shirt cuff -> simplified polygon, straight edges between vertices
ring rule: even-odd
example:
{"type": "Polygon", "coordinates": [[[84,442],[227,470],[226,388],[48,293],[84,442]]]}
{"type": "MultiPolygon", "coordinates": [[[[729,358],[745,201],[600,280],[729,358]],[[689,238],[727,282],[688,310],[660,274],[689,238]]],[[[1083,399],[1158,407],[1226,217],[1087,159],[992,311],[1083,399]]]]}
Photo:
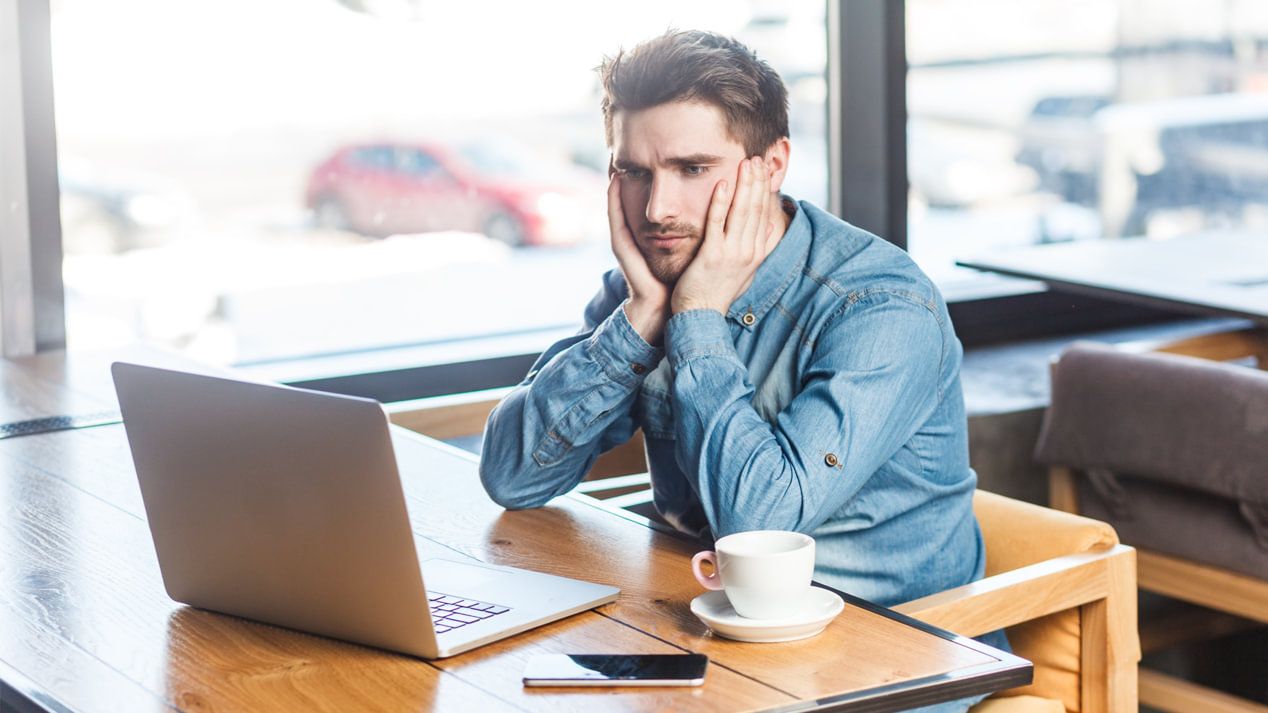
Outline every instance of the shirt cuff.
{"type": "Polygon", "coordinates": [[[675,369],[682,364],[697,358],[707,356],[720,356],[738,360],[726,318],[721,313],[711,309],[695,309],[677,313],[670,318],[666,327],[667,350],[672,364],[675,369]]]}
{"type": "Polygon", "coordinates": [[[647,343],[630,324],[623,305],[616,309],[610,317],[600,324],[588,341],[588,350],[591,356],[613,380],[632,386],[637,385],[659,362],[663,355],[662,350],[647,343]]]}

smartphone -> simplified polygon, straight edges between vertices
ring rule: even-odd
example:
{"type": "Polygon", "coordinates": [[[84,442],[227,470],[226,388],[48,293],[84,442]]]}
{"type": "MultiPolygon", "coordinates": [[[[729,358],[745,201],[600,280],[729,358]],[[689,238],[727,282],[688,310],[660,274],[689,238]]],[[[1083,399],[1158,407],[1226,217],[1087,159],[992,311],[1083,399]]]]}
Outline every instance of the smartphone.
{"type": "Polygon", "coordinates": [[[603,654],[571,655],[554,654],[537,656],[529,660],[523,675],[523,685],[528,686],[698,686],[703,684],[708,658],[702,654],[645,655],[603,654]]]}

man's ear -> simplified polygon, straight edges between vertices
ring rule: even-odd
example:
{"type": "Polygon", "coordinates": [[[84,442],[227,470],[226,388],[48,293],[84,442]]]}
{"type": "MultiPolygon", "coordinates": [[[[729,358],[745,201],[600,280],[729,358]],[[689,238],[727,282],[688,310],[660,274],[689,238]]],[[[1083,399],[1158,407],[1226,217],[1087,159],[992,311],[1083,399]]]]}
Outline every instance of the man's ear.
{"type": "Polygon", "coordinates": [[[766,151],[763,157],[764,161],[771,171],[771,178],[770,183],[772,191],[780,191],[788,169],[791,146],[790,139],[785,136],[773,143],[766,151]]]}

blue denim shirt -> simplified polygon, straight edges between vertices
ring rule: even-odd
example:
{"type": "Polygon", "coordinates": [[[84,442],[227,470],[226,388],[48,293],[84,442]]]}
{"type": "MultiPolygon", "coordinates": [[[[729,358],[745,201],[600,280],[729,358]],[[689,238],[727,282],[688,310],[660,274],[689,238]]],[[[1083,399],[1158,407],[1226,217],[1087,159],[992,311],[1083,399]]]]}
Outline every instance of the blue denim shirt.
{"type": "Polygon", "coordinates": [[[751,529],[789,529],[811,534],[817,541],[815,580],[884,605],[907,601],[981,578],[985,551],[971,505],[977,477],[968,462],[967,424],[959,376],[962,352],[940,293],[904,251],[811,205],[784,201],[796,212],[784,237],[725,316],[712,310],[685,311],[668,319],[665,352],[644,342],[621,309],[628,290],[618,269],[605,274],[603,288],[586,309],[584,331],[547,349],[523,382],[490,414],[479,472],[492,499],[508,508],[538,507],[576,486],[598,455],[643,430],[656,507],[675,527],[692,534],[716,537],[751,529]]]}

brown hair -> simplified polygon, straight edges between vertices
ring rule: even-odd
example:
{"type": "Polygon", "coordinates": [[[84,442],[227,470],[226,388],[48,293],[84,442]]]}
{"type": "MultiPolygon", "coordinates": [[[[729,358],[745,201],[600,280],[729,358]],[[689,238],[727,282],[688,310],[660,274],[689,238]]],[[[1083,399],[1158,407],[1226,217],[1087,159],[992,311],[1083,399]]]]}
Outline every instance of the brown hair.
{"type": "Polygon", "coordinates": [[[699,101],[714,105],[723,112],[731,137],[743,145],[748,155],[761,154],[778,140],[789,136],[787,90],[778,74],[740,42],[711,32],[669,30],[663,35],[641,43],[628,52],[621,50],[613,57],[605,57],[598,70],[603,91],[602,110],[608,147],[613,145],[613,118],[618,111],[638,111],[677,101],[699,101]]]}

